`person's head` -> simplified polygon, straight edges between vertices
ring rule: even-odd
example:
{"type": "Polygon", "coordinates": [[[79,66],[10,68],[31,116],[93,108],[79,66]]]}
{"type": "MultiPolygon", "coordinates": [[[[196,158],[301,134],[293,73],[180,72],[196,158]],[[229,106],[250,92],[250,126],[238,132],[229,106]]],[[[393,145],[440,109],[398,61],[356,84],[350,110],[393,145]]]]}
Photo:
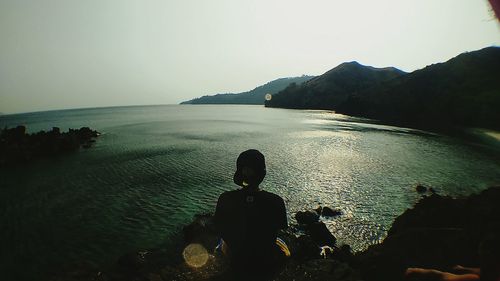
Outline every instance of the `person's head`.
{"type": "Polygon", "coordinates": [[[266,168],[264,155],[257,150],[253,149],[245,151],[241,153],[237,159],[237,163],[236,164],[237,168],[233,178],[234,182],[238,185],[244,187],[257,187],[263,180],[266,174],[266,168]]]}

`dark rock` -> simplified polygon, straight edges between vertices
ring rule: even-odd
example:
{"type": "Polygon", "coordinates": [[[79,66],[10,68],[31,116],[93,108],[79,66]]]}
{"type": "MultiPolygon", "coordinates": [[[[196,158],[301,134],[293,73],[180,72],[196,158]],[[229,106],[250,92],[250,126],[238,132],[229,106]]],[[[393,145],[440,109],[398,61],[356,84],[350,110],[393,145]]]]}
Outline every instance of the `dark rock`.
{"type": "Polygon", "coordinates": [[[314,258],[320,258],[320,249],[315,241],[308,235],[302,235],[297,238],[295,242],[296,246],[292,254],[294,258],[300,260],[304,260],[314,258]]]}
{"type": "Polygon", "coordinates": [[[387,280],[402,279],[405,269],[411,266],[415,267],[434,268],[451,268],[452,265],[459,264],[463,264],[474,265],[474,259],[477,259],[477,253],[475,247],[471,243],[471,235],[462,229],[444,228],[415,228],[405,230],[398,234],[387,237],[382,244],[372,246],[366,251],[357,255],[357,261],[361,263],[358,265],[364,276],[370,276],[369,280],[387,280]]]}
{"type": "Polygon", "coordinates": [[[170,264],[179,263],[179,261],[172,259],[173,255],[164,249],[158,248],[151,248],[153,249],[141,250],[127,253],[118,259],[115,265],[108,267],[104,273],[108,280],[112,281],[115,280],[125,281],[148,280],[159,280],[161,270],[170,264]]]}
{"type": "Polygon", "coordinates": [[[17,139],[24,137],[24,136],[26,133],[26,127],[23,125],[18,125],[17,127],[13,129],[12,133],[14,138],[19,138],[17,139]]]}
{"type": "Polygon", "coordinates": [[[326,225],[322,222],[314,222],[316,223],[309,224],[307,228],[307,232],[308,232],[315,243],[319,246],[325,246],[335,247],[336,241],[336,239],[332,233],[327,229],[326,225]]]}
{"type": "Polygon", "coordinates": [[[335,210],[328,207],[323,207],[321,211],[321,215],[325,217],[333,217],[342,215],[342,211],[335,209],[335,210]]]}
{"type": "Polygon", "coordinates": [[[186,244],[194,243],[198,243],[204,246],[209,252],[215,248],[218,242],[218,238],[213,216],[214,215],[208,214],[204,214],[200,215],[196,215],[191,223],[183,228],[184,240],[186,244]]]}
{"type": "Polygon", "coordinates": [[[317,213],[310,211],[300,211],[295,214],[295,218],[299,224],[304,224],[308,225],[319,221],[319,216],[317,213]]]}
{"type": "Polygon", "coordinates": [[[335,265],[331,273],[332,276],[330,280],[348,281],[361,280],[360,275],[357,271],[352,268],[348,263],[338,262],[340,261],[335,261],[335,265]]]}
{"type": "Polygon", "coordinates": [[[88,281],[90,280],[103,281],[107,280],[106,276],[100,271],[98,269],[96,265],[86,261],[82,261],[78,262],[74,262],[63,266],[62,267],[59,272],[54,273],[50,280],[53,281],[88,281]]]}
{"type": "Polygon", "coordinates": [[[310,275],[312,276],[311,277],[314,275],[318,275],[315,277],[321,277],[319,278],[314,278],[317,280],[324,280],[328,279],[329,276],[334,269],[336,265],[334,260],[317,259],[313,259],[304,263],[302,267],[304,271],[305,272],[314,273],[310,275]]]}
{"type": "Polygon", "coordinates": [[[416,187],[416,191],[419,193],[425,193],[427,191],[427,187],[426,187],[422,185],[417,185],[416,187]]]}
{"type": "Polygon", "coordinates": [[[446,270],[456,264],[475,266],[479,265],[478,247],[487,235],[499,228],[498,215],[500,211],[500,187],[493,187],[476,195],[472,195],[466,198],[452,198],[435,194],[421,199],[413,208],[406,211],[395,220],[383,243],[371,246],[366,251],[356,254],[352,263],[362,274],[366,280],[402,280],[404,271],[408,267],[421,267],[442,269],[446,270]]]}
{"type": "Polygon", "coordinates": [[[99,133],[87,127],[83,127],[77,130],[71,129],[62,133],[58,127],[53,127],[50,132],[41,131],[36,133],[26,134],[26,126],[19,126],[10,129],[6,128],[0,131],[0,165],[24,163],[37,158],[47,158],[78,150],[80,147],[89,148],[93,142],[93,138],[99,137],[99,133]]]}
{"type": "Polygon", "coordinates": [[[128,253],[120,257],[118,261],[118,265],[122,266],[124,269],[133,270],[139,270],[145,266],[146,262],[146,255],[148,255],[148,251],[137,251],[139,252],[134,252],[128,253]]]}
{"type": "Polygon", "coordinates": [[[310,260],[298,262],[290,262],[282,273],[276,278],[273,280],[280,281],[287,281],[291,280],[300,281],[321,281],[325,280],[346,281],[352,281],[361,280],[359,275],[349,264],[330,259],[310,259],[310,260]]]}
{"type": "MultiPolygon", "coordinates": [[[[413,208],[406,211],[396,219],[383,243],[370,246],[367,250],[354,254],[348,245],[344,245],[339,248],[335,247],[335,238],[328,230],[325,224],[317,221],[303,225],[306,235],[297,236],[298,231],[293,226],[279,232],[278,236],[286,242],[292,254],[284,268],[273,280],[279,281],[360,280],[372,281],[379,280],[404,280],[404,271],[408,266],[447,269],[456,264],[479,266],[478,246],[491,236],[491,230],[499,229],[498,215],[500,211],[500,187],[493,187],[477,195],[455,199],[435,194],[422,198],[413,208]],[[322,258],[320,252],[323,248],[325,253],[322,258]]],[[[203,268],[192,269],[181,261],[172,262],[159,250],[147,250],[127,254],[121,257],[116,267],[110,272],[102,273],[92,266],[83,266],[68,269],[67,272],[52,280],[68,280],[72,281],[95,280],[155,280],[180,280],[189,281],[200,280],[221,281],[237,280],[226,274],[227,268],[220,258],[211,256],[203,268]]],[[[202,243],[208,250],[216,241],[215,228],[212,215],[197,215],[192,222],[184,228],[185,243],[202,243]]],[[[488,245],[495,258],[498,251],[488,245]]]]}
{"type": "Polygon", "coordinates": [[[353,259],[354,255],[353,254],[350,246],[346,244],[345,244],[343,245],[342,245],[334,251],[332,258],[343,262],[351,263],[353,259]]]}

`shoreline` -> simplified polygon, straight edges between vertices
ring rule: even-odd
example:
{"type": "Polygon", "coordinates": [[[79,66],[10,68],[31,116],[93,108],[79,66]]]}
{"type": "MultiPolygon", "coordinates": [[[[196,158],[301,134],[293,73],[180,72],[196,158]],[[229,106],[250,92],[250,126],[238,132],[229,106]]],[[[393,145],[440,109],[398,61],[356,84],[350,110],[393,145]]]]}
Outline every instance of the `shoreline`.
{"type": "MultiPolygon", "coordinates": [[[[172,251],[168,251],[171,253],[168,253],[169,258],[176,255],[180,257],[180,253],[182,252],[182,247],[176,252],[172,251]]],[[[120,250],[116,251],[116,247],[111,256],[110,254],[110,263],[116,263],[112,260],[114,260],[114,256],[120,254],[120,250]]],[[[152,252],[156,254],[156,253],[158,249],[152,249],[151,251],[149,250],[145,250],[141,251],[147,253],[152,252]]],[[[55,132],[51,133],[50,131],[47,133],[51,134],[55,134],[54,133],[59,130],[52,130],[55,132]]],[[[153,244],[153,247],[159,247],[158,244],[153,244]]],[[[462,186],[466,187],[468,185],[462,184],[464,185],[459,185],[458,187],[462,186]]],[[[295,235],[298,233],[296,232],[295,232],[290,233],[295,235]]],[[[106,267],[103,272],[108,272],[106,267]]],[[[156,269],[151,272],[159,272],[156,269]]],[[[355,256],[359,253],[354,253],[355,256]]],[[[159,252],[164,251],[165,251],[165,249],[164,249],[159,252]]],[[[107,246],[105,245],[101,245],[104,246],[103,248],[107,246]]],[[[104,268],[100,268],[101,271],[104,268]]],[[[120,272],[120,269],[116,271],[120,272]]],[[[117,280],[122,280],[120,279],[114,279],[117,280]]],[[[408,187],[407,191],[410,189],[408,187]]],[[[162,255],[162,257],[167,255],[162,255]]],[[[57,133],[54,135],[58,135],[57,133]]],[[[387,222],[388,224],[389,226],[389,222],[387,222]]],[[[183,242],[178,242],[181,243],[183,242]]]]}
{"type": "MultiPolygon", "coordinates": [[[[405,269],[409,267],[425,267],[446,270],[457,264],[468,266],[479,266],[478,246],[489,233],[498,233],[500,226],[495,215],[500,213],[500,186],[493,186],[479,193],[465,197],[453,198],[436,194],[422,193],[422,197],[414,206],[398,216],[392,224],[387,236],[381,243],[373,245],[358,253],[352,253],[349,245],[336,245],[334,234],[321,227],[322,223],[317,221],[318,217],[308,221],[300,220],[299,225],[292,225],[278,235],[288,244],[292,254],[283,270],[273,279],[278,281],[293,280],[404,280],[403,275],[405,269]],[[297,229],[305,230],[305,234],[298,234],[297,229]]],[[[111,268],[104,270],[82,263],[57,274],[51,280],[125,280],[153,280],[157,281],[176,280],[229,280],[224,274],[227,267],[219,258],[209,255],[205,266],[193,268],[182,262],[181,253],[176,253],[180,259],[168,259],[173,253],[166,253],[164,249],[148,249],[123,254],[111,268]]],[[[206,249],[214,249],[217,240],[211,214],[196,215],[193,222],[183,228],[184,241],[178,241],[180,245],[201,244],[206,249]]]]}

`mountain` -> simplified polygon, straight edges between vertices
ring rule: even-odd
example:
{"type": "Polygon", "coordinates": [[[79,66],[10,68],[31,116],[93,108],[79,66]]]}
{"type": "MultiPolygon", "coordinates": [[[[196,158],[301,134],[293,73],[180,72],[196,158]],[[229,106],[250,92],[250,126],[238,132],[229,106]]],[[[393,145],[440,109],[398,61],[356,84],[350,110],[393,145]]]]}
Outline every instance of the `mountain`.
{"type": "Polygon", "coordinates": [[[500,47],[490,47],[476,51],[464,53],[443,63],[434,64],[382,84],[366,89],[358,94],[351,95],[348,100],[337,108],[337,112],[345,114],[377,119],[397,124],[426,128],[463,127],[482,127],[500,130],[500,67],[500,47]]]}
{"type": "Polygon", "coordinates": [[[500,67],[500,47],[489,47],[480,50],[461,54],[443,63],[434,64],[407,74],[393,68],[377,69],[355,63],[344,63],[326,73],[299,86],[291,86],[273,96],[271,101],[266,102],[266,106],[271,107],[330,109],[339,113],[381,120],[388,123],[420,128],[481,127],[500,130],[500,67]],[[380,76],[380,71],[386,74],[380,76]],[[319,81],[329,81],[334,81],[329,83],[319,81]]]}
{"type": "Polygon", "coordinates": [[[210,95],[204,96],[180,103],[183,104],[254,104],[263,105],[265,100],[265,94],[274,94],[284,89],[291,83],[302,83],[314,77],[315,76],[310,76],[302,75],[304,76],[289,78],[282,78],[274,80],[249,91],[240,93],[233,93],[210,95]]]}
{"type": "Polygon", "coordinates": [[[278,107],[300,109],[333,109],[345,102],[350,95],[358,92],[365,88],[379,84],[385,81],[399,77],[406,73],[395,68],[378,68],[362,65],[357,62],[347,62],[341,64],[325,73],[302,84],[292,84],[282,91],[272,97],[272,100],[266,102],[266,107],[278,107]]]}

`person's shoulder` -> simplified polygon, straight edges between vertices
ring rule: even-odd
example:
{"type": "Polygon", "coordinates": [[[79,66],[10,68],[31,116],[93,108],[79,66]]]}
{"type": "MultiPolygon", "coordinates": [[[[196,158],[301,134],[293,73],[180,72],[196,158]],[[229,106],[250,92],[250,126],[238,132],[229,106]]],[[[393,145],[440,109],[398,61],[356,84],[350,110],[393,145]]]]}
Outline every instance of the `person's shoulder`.
{"type": "Polygon", "coordinates": [[[219,200],[228,198],[232,198],[236,196],[237,196],[240,192],[239,188],[238,190],[232,190],[223,192],[219,197],[219,200]]]}
{"type": "Polygon", "coordinates": [[[266,190],[261,190],[262,196],[265,197],[269,198],[270,200],[277,201],[283,201],[282,197],[281,197],[278,195],[271,192],[265,191],[266,190]]]}

